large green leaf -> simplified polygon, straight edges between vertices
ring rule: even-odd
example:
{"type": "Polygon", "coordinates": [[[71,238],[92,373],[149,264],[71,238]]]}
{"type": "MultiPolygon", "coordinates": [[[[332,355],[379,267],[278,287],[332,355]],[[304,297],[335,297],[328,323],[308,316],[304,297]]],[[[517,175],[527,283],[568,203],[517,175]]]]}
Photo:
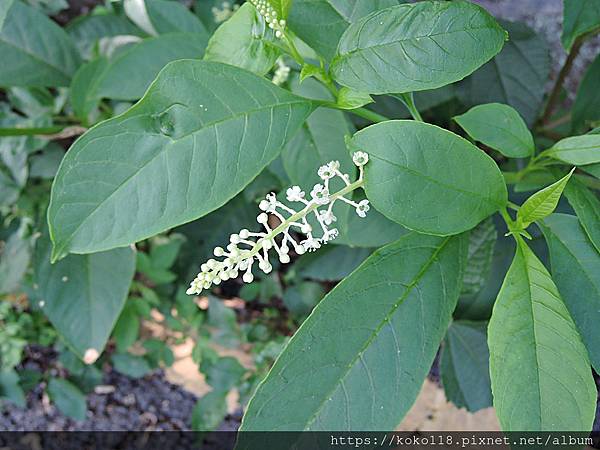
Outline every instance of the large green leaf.
{"type": "Polygon", "coordinates": [[[87,255],[72,255],[55,264],[50,264],[51,242],[45,233],[36,244],[34,263],[34,280],[37,294],[40,300],[40,305],[47,316],[72,350],[81,358],[85,355],[92,359],[92,355],[101,353],[123,307],[135,269],[135,252],[128,248],[87,255]],[[91,349],[97,352],[85,354],[91,349]]]}
{"type": "Polygon", "coordinates": [[[509,157],[523,158],[532,155],[535,149],[533,138],[524,121],[516,110],[507,105],[496,103],[475,106],[465,113],[453,118],[467,132],[470,137],[496,150],[509,157]]]}
{"type": "Polygon", "coordinates": [[[86,97],[95,99],[108,98],[122,100],[136,100],[142,97],[150,84],[165,65],[172,61],[184,59],[200,59],[203,55],[208,39],[200,34],[174,33],[148,39],[126,47],[115,54],[101,72],[95,74],[91,88],[86,97]]]}
{"type": "Polygon", "coordinates": [[[568,164],[577,165],[584,165],[600,163],[600,134],[587,134],[585,135],[568,137],[561,140],[555,144],[552,148],[547,151],[547,156],[557,159],[568,164]]]}
{"type": "Polygon", "coordinates": [[[600,54],[587,69],[584,77],[579,86],[572,113],[572,129],[576,132],[584,131],[589,125],[600,121],[600,54]]]}
{"type": "Polygon", "coordinates": [[[467,106],[471,107],[479,104],[496,102],[508,104],[517,110],[531,128],[537,117],[544,98],[545,88],[550,72],[551,64],[548,45],[542,36],[538,35],[524,24],[500,21],[509,34],[509,40],[504,46],[501,52],[491,61],[460,83],[457,92],[460,100],[467,106]]]}
{"type": "Polygon", "coordinates": [[[240,191],[273,160],[315,107],[314,102],[296,96],[253,74],[232,66],[212,62],[187,60],[171,63],[159,75],[142,100],[128,111],[91,129],[73,145],[63,160],[54,183],[48,215],[55,259],[69,252],[86,253],[127,245],[204,215],[222,205],[240,191]]]}
{"type": "Polygon", "coordinates": [[[549,273],[521,238],[517,237],[518,242],[516,254],[496,301],[488,331],[488,339],[490,354],[490,370],[495,410],[504,431],[554,431],[559,430],[590,431],[594,419],[597,394],[585,347],[549,273]]]}
{"type": "Polygon", "coordinates": [[[3,0],[0,4],[0,55],[2,55],[2,65],[0,69],[0,86],[67,86],[70,80],[80,62],[79,54],[69,37],[61,28],[42,13],[18,0],[3,0]]]}
{"type": "Polygon", "coordinates": [[[226,63],[237,66],[261,75],[266,74],[273,66],[280,52],[273,42],[275,38],[272,30],[266,26],[266,22],[258,13],[253,5],[246,2],[231,18],[226,21],[215,31],[208,44],[204,58],[206,60],[226,63]]]}
{"type": "Polygon", "coordinates": [[[399,0],[294,0],[289,19],[289,25],[296,34],[327,60],[331,60],[335,54],[338,41],[348,26],[366,15],[378,10],[399,4],[399,0]]]}
{"type": "Polygon", "coordinates": [[[331,68],[334,78],[343,85],[365,92],[378,94],[427,90],[437,88],[462,79],[488,61],[502,49],[506,33],[482,7],[460,0],[451,2],[431,1],[395,6],[373,13],[350,26],[341,38],[331,68]]]}
{"type": "Polygon", "coordinates": [[[564,47],[568,50],[570,50],[575,40],[579,37],[586,34],[600,31],[600,3],[596,0],[564,0],[563,32],[561,38],[564,47]]]}
{"type": "Polygon", "coordinates": [[[600,371],[600,328],[598,324],[600,320],[600,254],[592,244],[575,216],[561,214],[554,214],[542,221],[541,228],[549,246],[553,278],[564,301],[576,325],[587,348],[591,362],[596,371],[600,371]]]}
{"type": "Polygon", "coordinates": [[[570,181],[565,190],[566,197],[569,203],[575,212],[583,228],[596,249],[600,252],[600,201],[597,196],[575,177],[570,181]]]}
{"type": "Polygon", "coordinates": [[[487,345],[486,322],[454,321],[449,328],[444,341],[440,362],[441,378],[447,398],[458,407],[465,407],[469,411],[474,412],[492,405],[492,400],[489,371],[489,353],[487,345]]]}
{"type": "Polygon", "coordinates": [[[277,16],[280,18],[286,19],[289,14],[292,4],[293,0],[268,0],[277,13],[277,16]]]}
{"type": "Polygon", "coordinates": [[[445,332],[458,297],[466,252],[466,235],[443,238],[410,233],[396,242],[378,250],[348,277],[339,284],[320,302],[289,343],[250,402],[241,426],[242,431],[267,430],[371,430],[394,429],[415,400],[445,332]]]}
{"type": "Polygon", "coordinates": [[[368,198],[378,210],[389,218],[411,229],[429,234],[448,235],[468,230],[505,205],[507,201],[507,192],[501,173],[492,159],[468,141],[448,131],[433,125],[410,120],[400,120],[376,124],[356,133],[352,140],[353,147],[369,153],[370,160],[365,169],[365,188],[368,198]]]}

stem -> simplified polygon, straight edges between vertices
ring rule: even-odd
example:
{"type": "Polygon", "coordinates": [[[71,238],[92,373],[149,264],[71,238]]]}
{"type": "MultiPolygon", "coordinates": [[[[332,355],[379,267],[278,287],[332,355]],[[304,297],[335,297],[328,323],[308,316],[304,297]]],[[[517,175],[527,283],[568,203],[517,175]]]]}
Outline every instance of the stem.
{"type": "Polygon", "coordinates": [[[368,109],[363,107],[359,108],[353,109],[347,111],[361,117],[376,123],[382,122],[390,120],[390,118],[368,109]]]}
{"type": "Polygon", "coordinates": [[[288,48],[289,52],[289,55],[302,67],[305,63],[304,59],[297,49],[293,41],[288,35],[288,31],[284,32],[286,33],[283,33],[282,39],[286,44],[288,48]]]}
{"type": "Polygon", "coordinates": [[[398,97],[406,107],[410,113],[414,120],[423,122],[422,116],[420,114],[416,106],[414,101],[414,97],[412,92],[406,93],[401,94],[400,93],[398,97]]]}
{"type": "Polygon", "coordinates": [[[562,68],[561,69],[551,92],[541,119],[541,123],[547,123],[549,120],[556,106],[561,89],[566,78],[572,68],[574,61],[578,55],[584,40],[584,36],[580,36],[575,41],[562,68]]]}
{"type": "MultiPolygon", "coordinates": [[[[301,210],[289,217],[265,236],[259,240],[253,248],[242,254],[244,259],[255,255],[262,250],[263,245],[260,242],[271,240],[286,229],[287,229],[292,222],[297,222],[304,217],[322,205],[312,202],[301,210]]],[[[330,196],[330,203],[332,203],[339,198],[347,194],[364,185],[364,179],[360,179],[350,184],[330,196]]]]}

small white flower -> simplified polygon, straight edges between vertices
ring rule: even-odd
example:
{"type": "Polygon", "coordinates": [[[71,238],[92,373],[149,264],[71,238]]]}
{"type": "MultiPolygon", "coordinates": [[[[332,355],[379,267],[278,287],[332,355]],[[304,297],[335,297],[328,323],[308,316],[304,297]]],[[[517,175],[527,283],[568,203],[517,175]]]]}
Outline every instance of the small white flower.
{"type": "Polygon", "coordinates": [[[325,180],[330,179],[336,176],[336,172],[339,168],[340,164],[339,165],[339,161],[332,161],[327,164],[322,166],[318,169],[318,174],[321,179],[325,180]]]}
{"type": "Polygon", "coordinates": [[[264,213],[262,213],[257,216],[257,222],[262,224],[266,224],[268,221],[268,215],[264,213]]]}
{"type": "Polygon", "coordinates": [[[360,201],[356,207],[356,212],[358,216],[362,218],[366,217],[366,214],[370,209],[369,201],[365,199],[360,201]]]}
{"type": "Polygon", "coordinates": [[[333,228],[333,229],[328,230],[323,234],[322,241],[326,243],[338,237],[339,233],[338,229],[337,228],[333,228]]]}
{"type": "Polygon", "coordinates": [[[301,201],[305,196],[305,192],[301,190],[302,189],[298,186],[293,186],[289,188],[288,188],[286,192],[288,201],[295,202],[301,201]]]}
{"type": "Polygon", "coordinates": [[[315,203],[319,205],[323,205],[328,204],[330,200],[329,197],[329,192],[327,188],[320,184],[316,184],[311,192],[312,199],[315,203]]]}
{"type": "Polygon", "coordinates": [[[331,225],[332,223],[337,221],[337,217],[329,210],[325,211],[320,211],[319,216],[322,221],[325,225],[331,225]]]}
{"type": "Polygon", "coordinates": [[[369,160],[369,157],[367,153],[360,151],[358,151],[354,153],[352,158],[355,165],[359,167],[363,166],[367,164],[369,160]]]}
{"type": "Polygon", "coordinates": [[[300,245],[307,251],[311,252],[316,250],[320,248],[322,246],[321,245],[318,239],[312,238],[307,238],[307,239],[301,242],[300,245]]]}

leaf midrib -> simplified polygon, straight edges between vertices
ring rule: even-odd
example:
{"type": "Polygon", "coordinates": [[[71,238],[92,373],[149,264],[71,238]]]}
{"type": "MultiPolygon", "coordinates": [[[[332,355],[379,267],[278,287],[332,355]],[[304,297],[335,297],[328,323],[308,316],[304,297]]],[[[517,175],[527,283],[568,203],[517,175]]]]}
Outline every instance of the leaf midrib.
{"type": "MultiPolygon", "coordinates": [[[[377,336],[385,324],[388,323],[390,318],[395,312],[404,302],[432,264],[435,262],[437,257],[453,236],[445,237],[417,274],[412,282],[407,285],[404,293],[393,306],[389,312],[384,317],[373,331],[365,343],[360,349],[339,378],[342,382],[352,369],[360,358],[362,354],[370,345],[377,336]]],[[[323,400],[318,408],[308,420],[304,428],[304,432],[315,421],[325,405],[327,400],[323,400]]],[[[339,382],[334,384],[333,388],[329,392],[321,398],[327,399],[336,391],[340,384],[339,382]]]]}
{"type": "Polygon", "coordinates": [[[495,205],[499,209],[503,207],[503,204],[499,204],[493,201],[492,197],[486,197],[481,195],[477,192],[473,192],[450,185],[442,182],[423,173],[406,166],[400,164],[389,160],[378,155],[371,154],[370,157],[376,159],[378,159],[389,164],[404,170],[409,173],[415,175],[419,176],[432,183],[447,189],[452,190],[464,194],[468,194],[471,196],[487,201],[495,205]]]}

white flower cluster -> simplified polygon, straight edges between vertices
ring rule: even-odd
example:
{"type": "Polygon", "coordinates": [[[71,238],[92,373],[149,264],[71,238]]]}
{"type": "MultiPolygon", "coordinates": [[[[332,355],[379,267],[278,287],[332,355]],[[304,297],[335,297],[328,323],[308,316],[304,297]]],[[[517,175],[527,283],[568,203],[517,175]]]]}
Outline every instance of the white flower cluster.
{"type": "Polygon", "coordinates": [[[273,76],[272,81],[275,85],[281,86],[283,84],[288,80],[290,72],[290,67],[285,64],[284,60],[281,57],[276,60],[276,65],[277,67],[275,71],[273,76]]]}
{"type": "Polygon", "coordinates": [[[215,23],[219,24],[227,20],[239,9],[239,5],[236,4],[232,5],[229,1],[225,1],[221,3],[221,8],[214,6],[211,9],[214,19],[215,23]]]}
{"type": "Polygon", "coordinates": [[[275,10],[271,5],[268,0],[249,0],[251,4],[253,4],[257,10],[264,18],[269,27],[275,31],[275,36],[278,38],[282,38],[285,30],[286,22],[284,19],[278,19],[277,14],[275,10]]]}
{"type": "Polygon", "coordinates": [[[297,255],[316,250],[324,244],[336,238],[339,233],[337,229],[329,227],[338,220],[332,210],[335,202],[339,200],[354,207],[359,217],[365,217],[370,208],[368,200],[363,200],[357,203],[344,196],[363,186],[364,165],[368,162],[368,155],[364,152],[358,151],[353,154],[353,162],[359,169],[359,179],[351,183],[349,175],[340,172],[340,165],[338,161],[332,161],[318,169],[318,174],[324,183],[314,185],[308,197],[299,186],[292,186],[286,190],[286,201],[302,204],[302,208],[298,211],[279,201],[274,193],[270,193],[260,202],[259,207],[262,212],[257,217],[257,222],[262,225],[265,231],[253,232],[243,228],[239,233],[230,235],[230,243],[225,248],[215,247],[213,254],[222,260],[210,259],[201,266],[201,271],[193,281],[187,291],[188,295],[198,294],[202,291],[229,279],[236,278],[243,271],[243,282],[250,283],[254,278],[252,271],[255,262],[264,273],[270,273],[273,267],[269,261],[269,251],[274,249],[281,263],[290,263],[289,251],[293,248],[297,255]],[[345,186],[335,194],[330,194],[330,180],[336,177],[340,177],[345,186]],[[318,238],[315,234],[312,226],[306,218],[313,214],[320,228],[318,238]],[[292,230],[305,235],[305,239],[296,239],[292,234],[292,230]],[[277,219],[279,224],[272,228],[269,215],[277,219]],[[274,239],[280,235],[279,242],[274,239]]]}

